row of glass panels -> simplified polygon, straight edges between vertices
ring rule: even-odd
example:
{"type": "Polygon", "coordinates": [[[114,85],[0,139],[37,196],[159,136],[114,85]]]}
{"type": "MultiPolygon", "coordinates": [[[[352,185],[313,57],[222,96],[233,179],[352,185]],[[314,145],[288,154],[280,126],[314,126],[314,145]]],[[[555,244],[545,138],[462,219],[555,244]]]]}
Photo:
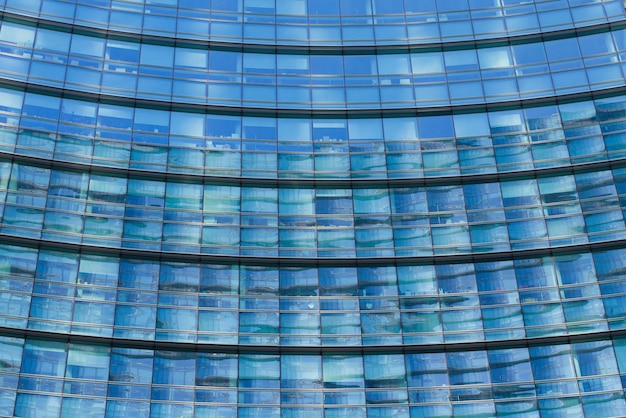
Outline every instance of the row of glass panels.
{"type": "Polygon", "coordinates": [[[0,163],[0,200],[2,212],[1,232],[9,235],[108,246],[167,251],[234,255],[320,257],[354,257],[407,256],[515,250],[623,239],[626,233],[623,213],[626,190],[626,168],[551,177],[543,177],[478,184],[414,187],[335,189],[304,187],[273,187],[167,182],[42,168],[16,163],[0,163]]]}
{"type": "Polygon", "coordinates": [[[563,166],[625,157],[624,122],[626,102],[623,96],[556,105],[477,113],[431,116],[354,119],[311,119],[235,116],[174,112],[66,99],[0,88],[0,151],[58,160],[153,171],[207,175],[279,178],[371,178],[428,177],[505,172],[563,166]]]}
{"type": "Polygon", "coordinates": [[[5,78],[76,90],[166,101],[234,106],[305,108],[378,108],[449,105],[506,101],[595,90],[623,85],[623,55],[626,50],[626,30],[618,29],[614,31],[547,41],[480,48],[425,52],[358,55],[310,55],[237,52],[154,45],[75,34],[5,21],[0,29],[0,75],[5,78]]]}
{"type": "MultiPolygon", "coordinates": [[[[626,136],[623,130],[624,121],[613,121],[606,124],[585,124],[569,129],[538,132],[534,134],[514,134],[498,136],[439,140],[418,139],[389,142],[360,140],[336,142],[322,140],[313,142],[234,139],[154,137],[149,134],[118,132],[123,136],[132,136],[132,141],[106,138],[100,135],[110,133],[91,128],[62,125],[58,126],[59,131],[77,131],[91,136],[62,134],[0,125],[0,151],[27,156],[102,166],[161,172],[227,177],[296,178],[306,179],[319,178],[331,179],[344,178],[365,179],[434,177],[483,174],[559,167],[608,160],[620,160],[626,156],[626,136]],[[145,142],[153,139],[178,143],[171,146],[145,142]]],[[[22,125],[54,125],[43,121],[23,118],[22,125]]],[[[293,125],[310,125],[297,121],[293,125]]],[[[371,125],[364,121],[359,121],[365,126],[371,125]]],[[[328,122],[338,125],[342,122],[328,122]]]]}
{"type": "Polygon", "coordinates": [[[67,252],[2,245],[0,249],[0,313],[0,326],[16,328],[131,339],[230,344],[333,346],[427,344],[448,342],[519,339],[624,329],[626,314],[626,250],[603,250],[572,255],[538,257],[509,261],[427,265],[423,264],[373,267],[282,267],[246,265],[222,265],[198,262],[154,261],[86,253],[67,252]]]}
{"type": "Polygon", "coordinates": [[[269,0],[214,0],[210,1],[190,0],[183,1],[165,0],[145,2],[132,0],[66,1],[44,0],[0,0],[0,5],[9,11],[73,24],[161,36],[231,42],[294,44],[342,44],[346,45],[379,44],[400,44],[410,42],[439,42],[498,37],[584,26],[623,18],[624,10],[620,1],[614,0],[543,1],[529,2],[518,0],[464,0],[448,1],[422,0],[418,2],[398,0],[347,0],[337,1],[291,0],[287,2],[269,0]]]}
{"type": "Polygon", "coordinates": [[[384,354],[239,354],[204,352],[181,352],[128,348],[3,337],[0,341],[0,360],[3,365],[0,375],[0,413],[6,416],[35,417],[165,417],[180,416],[241,418],[306,417],[356,418],[473,417],[616,417],[626,415],[623,390],[626,383],[626,342],[622,337],[611,340],[507,349],[492,349],[467,352],[384,354]]]}

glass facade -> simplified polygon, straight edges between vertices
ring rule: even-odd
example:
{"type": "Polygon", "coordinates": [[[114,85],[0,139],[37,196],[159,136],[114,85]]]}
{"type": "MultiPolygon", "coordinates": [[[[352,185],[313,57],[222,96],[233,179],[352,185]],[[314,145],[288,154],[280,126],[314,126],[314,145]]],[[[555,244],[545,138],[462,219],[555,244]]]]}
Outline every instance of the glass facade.
{"type": "Polygon", "coordinates": [[[241,418],[626,417],[626,15],[622,0],[0,0],[0,416],[33,417],[241,418]]]}

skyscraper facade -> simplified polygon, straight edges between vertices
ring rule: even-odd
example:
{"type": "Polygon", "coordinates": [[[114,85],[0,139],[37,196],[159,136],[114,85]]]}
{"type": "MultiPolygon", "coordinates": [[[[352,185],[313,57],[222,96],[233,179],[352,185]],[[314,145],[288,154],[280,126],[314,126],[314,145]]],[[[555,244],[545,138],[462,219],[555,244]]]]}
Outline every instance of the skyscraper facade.
{"type": "Polygon", "coordinates": [[[33,417],[237,418],[626,417],[626,13],[618,0],[0,0],[0,416],[33,417]]]}

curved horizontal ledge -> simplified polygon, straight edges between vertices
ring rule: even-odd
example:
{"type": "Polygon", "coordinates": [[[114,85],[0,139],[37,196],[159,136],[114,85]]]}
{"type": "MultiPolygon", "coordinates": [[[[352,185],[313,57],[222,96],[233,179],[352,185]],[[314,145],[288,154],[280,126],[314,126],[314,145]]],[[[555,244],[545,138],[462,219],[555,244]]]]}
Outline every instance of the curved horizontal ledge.
{"type": "Polygon", "coordinates": [[[520,180],[540,177],[544,178],[565,175],[571,175],[626,167],[626,157],[613,160],[606,160],[565,166],[496,173],[433,177],[362,179],[339,178],[333,179],[295,178],[225,177],[197,174],[191,174],[160,172],[116,167],[112,167],[82,163],[55,160],[0,151],[0,161],[9,161],[46,169],[60,169],[70,171],[128,178],[148,179],[160,181],[165,181],[242,186],[301,188],[316,188],[351,189],[381,187],[411,187],[444,186],[478,184],[491,183],[508,180],[520,180]]]}
{"type": "Polygon", "coordinates": [[[174,252],[162,252],[158,251],[116,247],[107,247],[90,244],[71,243],[42,239],[27,238],[0,233],[0,244],[15,245],[32,248],[41,248],[59,251],[78,252],[99,255],[121,256],[125,257],[150,260],[225,264],[229,265],[238,264],[253,266],[288,267],[354,267],[377,266],[409,265],[457,264],[516,260],[557,255],[570,255],[595,251],[626,248],[626,239],[563,246],[481,253],[448,254],[421,256],[378,257],[350,258],[324,258],[222,255],[174,252]]]}
{"type": "Polygon", "coordinates": [[[306,54],[315,55],[330,54],[334,55],[403,53],[416,51],[474,49],[510,44],[519,44],[554,40],[611,31],[626,28],[626,20],[607,22],[588,26],[571,28],[559,30],[518,35],[511,35],[505,34],[491,38],[444,42],[437,42],[416,44],[407,42],[395,44],[357,46],[304,44],[300,45],[262,44],[242,42],[224,42],[152,35],[100,28],[55,21],[50,19],[25,15],[13,12],[1,11],[0,18],[17,23],[102,38],[113,38],[132,42],[153,44],[166,46],[241,52],[280,54],[306,54]]]}
{"type": "Polygon", "coordinates": [[[152,341],[83,335],[57,333],[25,329],[17,329],[5,327],[0,327],[0,336],[41,339],[70,343],[83,343],[123,348],[131,348],[172,351],[222,353],[255,354],[294,354],[391,354],[441,352],[459,352],[542,346],[552,346],[562,344],[599,341],[626,336],[626,330],[614,330],[589,333],[530,338],[473,342],[456,342],[418,345],[368,346],[279,346],[257,345],[230,345],[161,341],[152,341]]]}
{"type": "Polygon", "coordinates": [[[5,79],[0,76],[0,87],[20,91],[56,97],[130,107],[169,111],[231,116],[245,116],[296,119],[308,118],[317,119],[326,119],[343,118],[352,119],[375,118],[392,118],[477,113],[554,105],[590,100],[609,98],[626,94],[626,84],[616,87],[559,95],[553,95],[497,102],[456,105],[418,107],[355,109],[339,108],[335,109],[295,108],[267,108],[226,106],[162,101],[120,96],[53,87],[31,82],[5,79]]]}

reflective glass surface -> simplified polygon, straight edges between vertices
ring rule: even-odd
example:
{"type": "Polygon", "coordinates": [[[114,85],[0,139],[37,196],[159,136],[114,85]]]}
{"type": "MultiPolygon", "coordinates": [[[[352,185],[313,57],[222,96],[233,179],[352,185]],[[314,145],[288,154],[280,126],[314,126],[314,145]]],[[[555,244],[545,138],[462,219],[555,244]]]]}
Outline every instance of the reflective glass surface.
{"type": "Polygon", "coordinates": [[[1,234],[62,242],[169,252],[259,256],[305,257],[309,258],[421,256],[434,254],[479,253],[562,246],[623,239],[626,233],[623,216],[626,168],[618,168],[556,176],[552,175],[477,184],[431,186],[316,189],[310,186],[286,186],[224,185],[207,181],[181,184],[174,181],[141,180],[131,177],[92,173],[81,173],[0,160],[0,170],[6,182],[0,186],[2,214],[1,234]]]}
{"type": "Polygon", "coordinates": [[[621,381],[624,377],[625,339],[617,338],[599,342],[582,342],[549,346],[480,350],[464,353],[413,353],[354,355],[299,354],[294,355],[210,353],[109,347],[10,337],[3,337],[0,342],[4,370],[2,375],[3,389],[0,407],[3,415],[34,416],[45,407],[46,416],[72,417],[87,410],[90,417],[124,417],[130,414],[142,417],[169,417],[173,413],[199,417],[240,417],[281,416],[279,411],[293,417],[318,416],[345,416],[349,413],[362,417],[407,417],[440,416],[453,410],[456,416],[509,416],[514,413],[520,416],[618,416],[626,413],[621,381]]]}
{"type": "Polygon", "coordinates": [[[0,284],[2,291],[0,325],[7,327],[125,339],[208,343],[228,345],[321,346],[389,345],[406,346],[447,342],[520,339],[625,329],[623,268],[626,264],[626,250],[618,249],[500,261],[447,264],[433,264],[400,262],[372,267],[262,266],[254,263],[218,264],[208,261],[165,261],[115,256],[95,255],[89,249],[79,252],[1,245],[0,284]]]}
{"type": "Polygon", "coordinates": [[[471,113],[356,118],[312,116],[295,118],[286,114],[273,117],[222,115],[216,112],[191,113],[105,103],[101,104],[0,88],[0,151],[44,159],[116,168],[211,177],[307,179],[385,179],[465,176],[540,170],[621,159],[625,158],[624,113],[626,106],[626,95],[541,106],[530,105],[511,110],[481,108],[471,113]]]}
{"type": "Polygon", "coordinates": [[[0,416],[32,417],[365,418],[470,417],[626,417],[626,151],[626,19],[623,2],[615,0],[286,0],[0,0],[0,416]]]}
{"type": "Polygon", "coordinates": [[[493,38],[587,26],[623,18],[624,11],[619,0],[539,0],[532,2],[516,0],[463,0],[452,2],[445,0],[429,0],[414,2],[371,0],[344,0],[335,2],[310,0],[214,0],[210,1],[188,0],[181,1],[167,0],[146,1],[142,0],[81,0],[70,2],[50,0],[2,0],[0,4],[12,13],[83,26],[105,28],[129,33],[236,43],[299,45],[343,45],[399,44],[493,38]]]}
{"type": "Polygon", "coordinates": [[[336,55],[338,51],[319,50],[307,55],[305,49],[286,50],[272,49],[250,52],[242,48],[200,49],[196,43],[156,45],[130,37],[102,37],[99,32],[68,33],[65,28],[34,27],[27,21],[4,21],[0,27],[0,74],[1,78],[78,91],[169,102],[262,108],[304,109],[403,108],[492,103],[593,91],[623,85],[623,57],[626,50],[626,29],[620,24],[603,26],[600,30],[584,31],[578,36],[526,37],[521,40],[510,38],[496,44],[452,43],[429,48],[386,50],[345,50],[345,56],[336,55]]]}

